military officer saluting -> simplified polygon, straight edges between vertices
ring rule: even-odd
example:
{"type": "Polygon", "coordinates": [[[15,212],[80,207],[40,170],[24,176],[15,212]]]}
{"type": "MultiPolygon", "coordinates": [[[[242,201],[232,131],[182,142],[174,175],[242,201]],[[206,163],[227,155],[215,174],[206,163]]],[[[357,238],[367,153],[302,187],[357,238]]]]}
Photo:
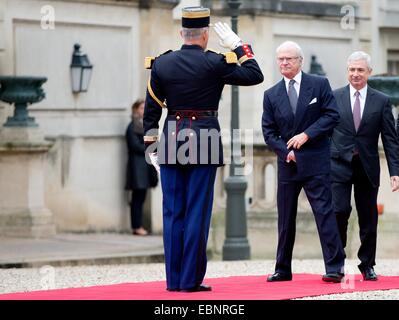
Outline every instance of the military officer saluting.
{"type": "Polygon", "coordinates": [[[220,38],[221,45],[233,51],[221,54],[206,49],[209,35],[210,9],[202,7],[189,7],[182,10],[182,26],[181,35],[184,41],[180,50],[167,52],[155,58],[146,58],[146,67],[152,70],[148,83],[145,105],[144,126],[146,134],[144,138],[147,148],[147,154],[151,154],[152,161],[158,161],[160,165],[161,184],[163,193],[163,231],[167,285],[167,290],[188,292],[203,291],[211,291],[210,287],[203,284],[207,263],[206,250],[213,200],[213,191],[217,167],[223,165],[223,155],[218,118],[218,105],[224,85],[255,85],[263,82],[263,75],[255,59],[250,45],[242,43],[241,39],[233,32],[227,24],[219,22],[213,27],[220,38]],[[167,114],[160,140],[158,136],[159,123],[163,108],[167,108],[167,114]]]}

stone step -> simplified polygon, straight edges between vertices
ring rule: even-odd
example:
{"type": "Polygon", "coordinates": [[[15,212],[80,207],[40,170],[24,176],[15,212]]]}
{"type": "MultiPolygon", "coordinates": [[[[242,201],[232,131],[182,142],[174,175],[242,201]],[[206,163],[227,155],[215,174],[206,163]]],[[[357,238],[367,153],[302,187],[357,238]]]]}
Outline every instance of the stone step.
{"type": "Polygon", "coordinates": [[[76,234],[69,233],[67,234],[58,234],[54,237],[41,239],[18,238],[4,237],[0,238],[0,268],[18,268],[41,267],[47,265],[54,266],[69,266],[92,265],[164,262],[164,256],[162,236],[154,235],[143,237],[128,234],[106,233],[76,234]]]}

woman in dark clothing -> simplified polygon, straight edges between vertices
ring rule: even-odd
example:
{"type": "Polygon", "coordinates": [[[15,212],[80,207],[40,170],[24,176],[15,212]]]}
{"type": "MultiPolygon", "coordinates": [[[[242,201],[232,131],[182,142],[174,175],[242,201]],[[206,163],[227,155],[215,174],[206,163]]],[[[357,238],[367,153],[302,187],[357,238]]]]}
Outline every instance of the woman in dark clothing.
{"type": "Polygon", "coordinates": [[[128,150],[127,178],[126,185],[126,190],[132,190],[132,197],[130,205],[131,211],[131,226],[133,230],[133,234],[144,236],[149,232],[142,227],[143,206],[148,188],[156,186],[158,181],[157,173],[154,167],[148,164],[145,159],[145,152],[143,136],[144,136],[143,122],[144,108],[144,101],[140,99],[135,102],[132,106],[132,120],[126,130],[126,139],[128,150]]]}

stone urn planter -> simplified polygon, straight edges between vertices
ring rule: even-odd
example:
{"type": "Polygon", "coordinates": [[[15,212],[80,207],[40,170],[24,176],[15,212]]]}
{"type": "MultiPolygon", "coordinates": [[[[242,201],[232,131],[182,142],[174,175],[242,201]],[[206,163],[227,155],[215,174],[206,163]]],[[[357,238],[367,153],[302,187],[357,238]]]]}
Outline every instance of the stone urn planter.
{"type": "Polygon", "coordinates": [[[48,79],[35,77],[22,77],[2,76],[0,80],[0,100],[13,105],[15,109],[13,116],[9,117],[0,129],[0,236],[29,237],[47,237],[55,234],[55,227],[52,213],[46,206],[44,202],[44,173],[47,153],[52,144],[44,140],[44,136],[34,118],[28,115],[28,105],[44,100],[45,94],[41,86],[48,79]]]}
{"type": "Polygon", "coordinates": [[[34,118],[29,116],[28,109],[29,105],[39,102],[45,98],[45,94],[41,86],[47,81],[47,78],[41,77],[0,76],[0,100],[10,104],[14,106],[14,115],[8,118],[3,126],[0,130],[0,144],[6,144],[10,146],[25,145],[27,144],[31,146],[36,145],[46,145],[43,134],[34,118]]]}
{"type": "Polygon", "coordinates": [[[398,117],[399,113],[399,76],[391,76],[380,75],[374,76],[369,78],[368,83],[371,87],[380,91],[386,94],[390,97],[391,102],[395,107],[393,110],[396,121],[396,128],[399,135],[399,121],[398,117]]]}
{"type": "Polygon", "coordinates": [[[369,78],[368,83],[371,87],[383,92],[389,96],[393,105],[398,106],[399,106],[399,76],[374,76],[369,78]]]}
{"type": "Polygon", "coordinates": [[[22,77],[2,76],[0,79],[0,100],[1,100],[10,104],[14,104],[15,108],[13,117],[9,117],[4,125],[7,127],[36,127],[38,126],[33,117],[29,117],[27,108],[29,103],[31,104],[39,102],[45,98],[45,93],[41,87],[47,80],[47,78],[39,77],[22,77]]]}

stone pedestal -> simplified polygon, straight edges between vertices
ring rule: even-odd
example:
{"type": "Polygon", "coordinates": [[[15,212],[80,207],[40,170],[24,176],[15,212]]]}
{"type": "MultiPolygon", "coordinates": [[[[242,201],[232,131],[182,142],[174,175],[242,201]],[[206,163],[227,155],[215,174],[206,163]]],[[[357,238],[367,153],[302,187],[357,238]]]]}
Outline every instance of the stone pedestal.
{"type": "Polygon", "coordinates": [[[51,146],[51,144],[43,139],[43,134],[39,128],[6,128],[4,127],[0,129],[0,236],[33,237],[47,237],[55,235],[56,230],[52,214],[48,208],[44,205],[44,167],[46,154],[51,146]]]}

